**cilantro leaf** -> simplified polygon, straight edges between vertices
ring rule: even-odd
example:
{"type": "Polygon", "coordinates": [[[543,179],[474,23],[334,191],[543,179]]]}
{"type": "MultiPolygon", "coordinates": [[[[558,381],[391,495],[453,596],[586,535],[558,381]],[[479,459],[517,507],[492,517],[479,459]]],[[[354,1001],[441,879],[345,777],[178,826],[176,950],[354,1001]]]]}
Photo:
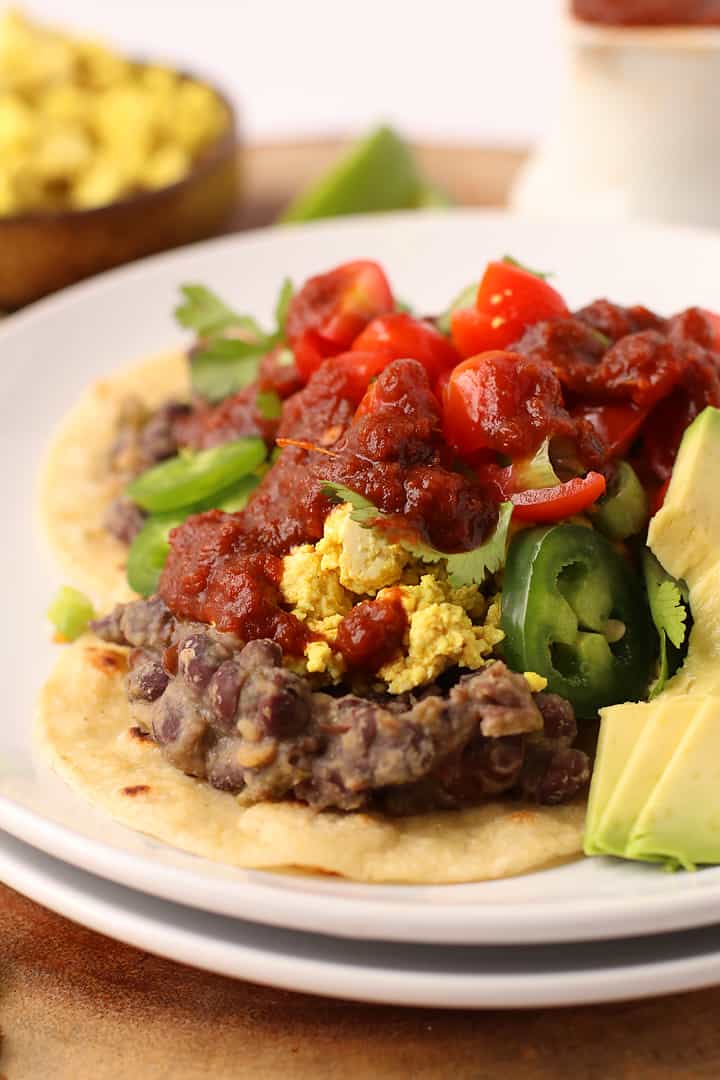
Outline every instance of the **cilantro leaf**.
{"type": "Polygon", "coordinates": [[[185,301],[175,309],[175,316],[181,325],[196,332],[201,341],[201,347],[191,356],[191,378],[193,391],[212,402],[217,402],[248,385],[257,379],[260,359],[283,341],[288,308],[293,296],[293,286],[290,279],[284,279],[275,306],[274,314],[276,325],[272,332],[265,332],[254,318],[237,313],[212,291],[201,285],[185,285],[180,288],[185,301]],[[242,336],[227,336],[227,330],[242,331],[242,336]]]}
{"type": "Polygon", "coordinates": [[[191,366],[192,389],[210,402],[218,402],[253,383],[258,377],[260,362],[266,351],[264,347],[233,338],[217,338],[192,357],[191,366]]]}
{"type": "Polygon", "coordinates": [[[258,412],[263,419],[270,420],[279,419],[282,412],[282,402],[276,391],[258,391],[256,398],[256,408],[258,412]]]}
{"type": "Polygon", "coordinates": [[[658,675],[650,690],[650,698],[655,697],[663,688],[669,675],[668,640],[677,650],[683,645],[687,631],[687,609],[681,585],[666,572],[652,552],[647,548],[643,554],[643,567],[651,615],[659,637],[659,666],[658,675]]]}
{"type": "Polygon", "coordinates": [[[174,312],[177,321],[184,327],[195,331],[199,337],[214,337],[231,327],[242,326],[254,335],[262,336],[262,332],[256,321],[247,316],[242,316],[232,310],[212,291],[201,285],[184,285],[180,290],[185,300],[174,312]]]}
{"type": "Polygon", "coordinates": [[[350,516],[351,520],[365,527],[370,527],[379,519],[385,516],[373,503],[360,494],[338,483],[326,482],[321,487],[322,493],[337,503],[349,503],[352,508],[350,516]]]}
{"type": "MultiPolygon", "coordinates": [[[[403,535],[394,541],[421,561],[429,563],[446,562],[449,583],[456,588],[476,583],[481,584],[487,575],[500,569],[505,560],[508,533],[513,507],[510,501],[500,504],[498,521],[494,532],[484,543],[469,551],[457,553],[445,553],[420,540],[416,542],[403,535]]],[[[351,519],[364,527],[369,528],[387,516],[362,495],[340,484],[327,482],[322,486],[323,493],[337,502],[347,502],[352,506],[351,519]]]]}
{"type": "Polygon", "coordinates": [[[434,320],[439,331],[449,337],[451,330],[451,320],[453,313],[457,310],[474,306],[479,283],[473,282],[462,290],[454,299],[446,310],[434,320]]]}
{"type": "Polygon", "coordinates": [[[516,461],[513,465],[513,478],[519,490],[537,489],[556,486],[561,482],[554,469],[549,452],[549,439],[546,438],[533,456],[516,461]]]}
{"type": "Polygon", "coordinates": [[[501,261],[506,264],[522,270],[542,280],[546,280],[547,278],[552,276],[551,272],[543,272],[532,269],[510,255],[504,255],[501,261]]]}
{"type": "Polygon", "coordinates": [[[294,295],[294,287],[291,279],[287,277],[283,280],[274,310],[274,316],[276,324],[275,334],[279,340],[283,338],[285,334],[285,328],[287,317],[289,307],[294,295]]]}
{"type": "Polygon", "coordinates": [[[497,572],[505,563],[509,527],[514,505],[509,501],[500,504],[497,525],[490,537],[478,547],[470,551],[447,556],[447,567],[450,584],[456,588],[475,583],[481,584],[487,575],[497,572]]]}

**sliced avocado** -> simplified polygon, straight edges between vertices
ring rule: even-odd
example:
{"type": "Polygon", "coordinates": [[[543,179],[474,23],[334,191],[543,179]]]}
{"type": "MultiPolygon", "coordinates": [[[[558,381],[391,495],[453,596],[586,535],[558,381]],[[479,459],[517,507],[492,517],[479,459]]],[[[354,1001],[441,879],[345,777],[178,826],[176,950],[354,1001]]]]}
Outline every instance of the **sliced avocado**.
{"type": "Polygon", "coordinates": [[[586,854],[612,853],[635,859],[658,860],[690,868],[704,862],[720,862],[720,556],[720,499],[716,498],[720,475],[720,410],[708,406],[685,431],[663,507],[651,521],[647,543],[668,573],[687,582],[693,622],[685,664],[651,703],[615,706],[601,711],[601,729],[591,791],[585,846],[586,854]]]}
{"type": "MultiPolygon", "coordinates": [[[[679,743],[690,725],[702,701],[691,697],[667,702],[661,695],[655,701],[632,706],[634,720],[629,725],[627,711],[620,718],[620,722],[636,730],[637,734],[603,809],[598,816],[591,845],[600,852],[621,856],[625,854],[627,844],[637,818],[673,756],[679,743]]],[[[598,755],[601,773],[601,787],[609,787],[607,775],[602,782],[602,774],[614,773],[620,763],[617,759],[609,765],[600,755],[602,751],[598,755]]],[[[607,724],[611,729],[619,719],[612,716],[615,708],[627,710],[626,705],[603,710],[603,730],[607,724]]]]}
{"type": "Polygon", "coordinates": [[[603,709],[603,719],[598,740],[595,769],[589,799],[585,828],[584,850],[587,855],[608,853],[598,828],[600,821],[616,787],[645,723],[647,706],[633,703],[626,703],[603,709]]]}
{"type": "Polygon", "coordinates": [[[720,862],[720,698],[707,698],[695,704],[694,718],[683,734],[670,761],[646,802],[634,825],[625,852],[627,858],[657,858],[692,869],[699,864],[720,862]]]}
{"type": "Polygon", "coordinates": [[[651,521],[648,534],[648,545],[668,572],[676,578],[690,582],[718,565],[718,545],[720,541],[720,499],[716,498],[720,478],[720,410],[708,406],[686,430],[679,450],[663,505],[651,521]]]}
{"type": "Polygon", "coordinates": [[[429,190],[421,177],[411,150],[407,143],[391,128],[382,126],[355,144],[328,173],[294,200],[281,216],[280,220],[286,222],[303,222],[319,218],[356,213],[411,208],[422,204],[429,190]]]}

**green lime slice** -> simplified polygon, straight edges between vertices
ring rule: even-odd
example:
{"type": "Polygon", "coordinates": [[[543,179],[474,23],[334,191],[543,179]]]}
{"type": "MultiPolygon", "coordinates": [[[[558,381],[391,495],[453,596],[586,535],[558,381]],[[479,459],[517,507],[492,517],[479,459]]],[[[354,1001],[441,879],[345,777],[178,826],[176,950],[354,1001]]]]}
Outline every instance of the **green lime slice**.
{"type": "Polygon", "coordinates": [[[419,205],[427,188],[423,182],[408,144],[390,128],[383,125],[355,144],[328,173],[294,200],[281,216],[281,222],[303,222],[319,218],[348,214],[409,208],[419,205]]]}

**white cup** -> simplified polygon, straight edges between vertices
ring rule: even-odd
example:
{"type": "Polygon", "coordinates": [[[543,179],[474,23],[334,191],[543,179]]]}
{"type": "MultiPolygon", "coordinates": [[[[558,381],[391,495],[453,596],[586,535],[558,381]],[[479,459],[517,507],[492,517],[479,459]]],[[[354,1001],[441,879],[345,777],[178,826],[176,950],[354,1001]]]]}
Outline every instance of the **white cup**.
{"type": "Polygon", "coordinates": [[[720,225],[720,28],[688,27],[639,28],[607,27],[569,18],[566,26],[568,69],[561,106],[551,133],[520,175],[510,198],[514,209],[537,216],[578,215],[720,225]]]}

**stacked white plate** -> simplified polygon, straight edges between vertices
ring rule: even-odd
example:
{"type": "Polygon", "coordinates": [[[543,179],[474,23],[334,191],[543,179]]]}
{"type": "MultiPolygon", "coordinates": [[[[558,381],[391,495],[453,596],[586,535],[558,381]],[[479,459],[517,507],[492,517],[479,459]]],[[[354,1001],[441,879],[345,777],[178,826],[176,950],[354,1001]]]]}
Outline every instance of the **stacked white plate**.
{"type": "Polygon", "coordinates": [[[166,349],[179,340],[170,312],[180,283],[203,282],[259,316],[268,315],[278,283],[287,274],[298,280],[349,258],[376,257],[387,267],[397,293],[422,311],[439,311],[466,282],[478,278],[487,259],[510,253],[529,265],[549,269],[572,306],[606,294],[620,302],[641,302],[667,313],[694,304],[719,308],[720,236],[695,231],[528,222],[498,214],[462,211],[388,216],[261,232],[188,248],[102,277],[11,317],[0,326],[0,453],[5,511],[0,542],[4,573],[0,660],[4,700],[0,745],[0,880],[85,925],[154,952],[218,972],[294,989],[373,1001],[453,1007],[550,1005],[658,994],[720,982],[720,927],[713,926],[720,901],[720,869],[670,875],[653,867],[596,858],[501,882],[442,887],[369,886],[334,879],[240,871],[193,857],[117,825],[68,789],[34,753],[31,735],[34,698],[53,660],[43,613],[59,579],[32,521],[34,477],[49,433],[88,382],[127,362],[166,349]]]}

